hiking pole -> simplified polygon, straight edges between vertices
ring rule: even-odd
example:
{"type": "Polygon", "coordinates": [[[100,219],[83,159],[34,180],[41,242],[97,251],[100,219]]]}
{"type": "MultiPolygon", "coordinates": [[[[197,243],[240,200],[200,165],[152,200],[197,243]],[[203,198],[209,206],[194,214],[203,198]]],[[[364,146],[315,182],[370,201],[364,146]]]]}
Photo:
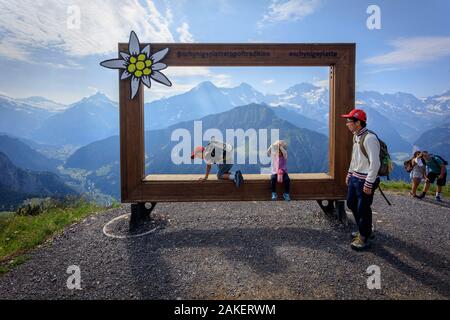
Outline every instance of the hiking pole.
{"type": "Polygon", "coordinates": [[[389,205],[391,206],[392,205],[387,198],[383,192],[379,184],[378,187],[380,191],[381,194],[388,204],[389,205]]]}

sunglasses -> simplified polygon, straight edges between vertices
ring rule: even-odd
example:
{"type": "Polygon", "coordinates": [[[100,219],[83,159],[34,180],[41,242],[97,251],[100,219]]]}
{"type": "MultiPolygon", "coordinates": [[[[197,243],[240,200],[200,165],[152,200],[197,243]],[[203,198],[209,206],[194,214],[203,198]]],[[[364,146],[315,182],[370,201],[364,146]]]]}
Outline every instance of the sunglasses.
{"type": "Polygon", "coordinates": [[[353,119],[347,118],[346,121],[346,123],[352,123],[355,121],[353,119]]]}

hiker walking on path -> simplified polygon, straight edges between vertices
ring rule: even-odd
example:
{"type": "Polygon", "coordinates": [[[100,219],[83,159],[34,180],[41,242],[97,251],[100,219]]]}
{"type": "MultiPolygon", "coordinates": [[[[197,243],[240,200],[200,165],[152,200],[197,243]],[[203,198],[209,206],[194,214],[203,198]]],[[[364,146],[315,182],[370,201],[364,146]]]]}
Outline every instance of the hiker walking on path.
{"type": "Polygon", "coordinates": [[[424,177],[426,182],[424,190],[419,197],[421,199],[425,197],[432,183],[433,185],[437,177],[436,185],[437,185],[435,197],[435,201],[442,202],[441,195],[442,187],[446,185],[447,175],[446,165],[448,164],[441,156],[429,154],[426,150],[422,154],[424,161],[425,159],[426,166],[428,170],[428,174],[424,177]]]}
{"type": "Polygon", "coordinates": [[[284,183],[284,190],[283,197],[286,201],[290,201],[290,179],[287,170],[287,160],[288,156],[287,149],[287,145],[285,141],[281,140],[278,140],[270,146],[267,151],[267,155],[271,156],[271,160],[272,165],[271,170],[271,184],[272,200],[277,200],[276,185],[278,183],[284,183]]]}
{"type": "Polygon", "coordinates": [[[414,197],[414,198],[418,198],[417,194],[416,194],[418,187],[420,184],[422,180],[422,178],[425,178],[425,166],[424,162],[422,158],[422,153],[419,151],[414,152],[413,158],[410,161],[411,170],[410,173],[410,177],[412,181],[412,189],[410,193],[410,195],[414,197]]]}
{"type": "Polygon", "coordinates": [[[213,164],[216,164],[218,168],[217,178],[220,180],[230,180],[235,183],[236,187],[240,187],[244,181],[242,174],[239,170],[234,173],[230,171],[233,165],[232,162],[232,147],[229,145],[215,140],[211,140],[206,147],[200,146],[195,147],[191,155],[191,159],[198,158],[205,160],[206,164],[206,168],[205,177],[198,179],[201,181],[206,181],[208,177],[213,164]]]}
{"type": "Polygon", "coordinates": [[[376,135],[368,131],[366,124],[367,119],[366,114],[363,110],[358,109],[354,109],[348,114],[340,116],[347,119],[346,126],[353,134],[353,145],[351,161],[346,179],[346,183],[348,187],[347,202],[347,206],[352,212],[358,227],[358,231],[352,233],[352,238],[351,247],[356,250],[362,250],[369,247],[372,236],[372,212],[371,207],[375,190],[378,186],[380,182],[378,175],[380,164],[380,144],[376,135]]]}

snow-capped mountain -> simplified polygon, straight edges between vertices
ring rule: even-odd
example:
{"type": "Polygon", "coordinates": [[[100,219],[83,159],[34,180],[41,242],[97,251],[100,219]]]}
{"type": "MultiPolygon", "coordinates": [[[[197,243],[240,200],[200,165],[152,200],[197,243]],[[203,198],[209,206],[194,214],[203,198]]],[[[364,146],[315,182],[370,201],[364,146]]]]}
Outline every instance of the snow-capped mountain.
{"type": "Polygon", "coordinates": [[[425,103],[427,111],[430,113],[435,114],[439,116],[443,116],[445,118],[445,122],[448,122],[450,115],[450,90],[449,90],[440,95],[436,95],[431,97],[426,98],[422,101],[425,103]]]}
{"type": "Polygon", "coordinates": [[[261,93],[253,88],[253,87],[246,83],[242,83],[238,86],[233,88],[220,88],[221,92],[227,96],[231,101],[232,106],[239,106],[254,103],[259,103],[266,102],[265,96],[261,93]]]}
{"type": "Polygon", "coordinates": [[[99,92],[94,95],[82,99],[82,100],[71,105],[64,111],[53,115],[41,123],[41,126],[33,133],[33,139],[39,142],[50,144],[61,144],[84,145],[94,141],[108,137],[119,133],[119,115],[118,104],[99,92]]]}
{"type": "Polygon", "coordinates": [[[244,83],[237,87],[233,88],[219,88],[209,81],[202,82],[192,89],[185,93],[145,104],[145,125],[146,129],[158,129],[166,127],[182,121],[197,119],[210,114],[214,114],[227,111],[237,106],[245,105],[251,103],[258,103],[263,102],[264,95],[249,85],[244,83]]]}
{"type": "MultiPolygon", "coordinates": [[[[265,104],[273,108],[278,117],[300,127],[328,134],[329,90],[309,83],[301,83],[293,86],[278,94],[265,95],[245,82],[234,88],[220,88],[206,80],[185,93],[151,102],[144,105],[145,130],[166,128],[177,123],[196,119],[230,110],[236,107],[253,103],[265,104]]],[[[118,133],[118,105],[103,94],[98,93],[69,106],[62,111],[56,112],[48,111],[59,107],[45,107],[46,99],[37,97],[25,99],[15,99],[0,95],[0,131],[21,137],[28,138],[44,143],[82,145],[118,133]]],[[[370,128],[386,136],[385,140],[393,146],[396,151],[410,152],[410,146],[423,132],[450,121],[450,91],[434,96],[420,99],[409,93],[383,94],[373,91],[365,91],[356,93],[356,106],[367,110],[369,117],[368,123],[370,128]]]]}
{"type": "Polygon", "coordinates": [[[357,105],[362,108],[371,108],[376,110],[389,119],[392,124],[402,136],[410,141],[414,141],[425,131],[437,125],[442,123],[443,119],[449,115],[447,111],[437,111],[431,102],[428,104],[411,94],[406,93],[382,94],[373,91],[357,92],[357,105]]]}
{"type": "Polygon", "coordinates": [[[300,83],[289,88],[279,95],[268,95],[267,100],[270,106],[275,107],[284,107],[297,112],[304,116],[324,123],[328,123],[329,107],[329,91],[325,88],[315,86],[309,83],[300,83]]]}
{"type": "Polygon", "coordinates": [[[23,137],[29,137],[34,130],[46,119],[50,117],[53,113],[46,110],[40,109],[18,100],[4,95],[0,95],[0,132],[7,133],[23,137]]]}
{"type": "Polygon", "coordinates": [[[32,96],[32,97],[17,99],[17,101],[22,102],[30,106],[52,112],[57,112],[65,110],[68,106],[60,103],[55,102],[51,100],[38,96],[32,96]]]}

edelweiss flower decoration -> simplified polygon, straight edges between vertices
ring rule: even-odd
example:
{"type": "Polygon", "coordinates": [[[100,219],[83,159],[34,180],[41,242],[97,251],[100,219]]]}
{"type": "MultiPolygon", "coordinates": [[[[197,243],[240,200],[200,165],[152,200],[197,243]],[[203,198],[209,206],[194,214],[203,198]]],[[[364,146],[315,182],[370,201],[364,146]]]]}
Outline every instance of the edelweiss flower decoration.
{"type": "Polygon", "coordinates": [[[166,69],[168,66],[160,61],[165,57],[169,50],[168,48],[159,51],[150,56],[150,44],[144,47],[141,52],[139,40],[134,31],[133,30],[130,34],[128,53],[120,52],[121,59],[114,59],[102,61],[99,65],[111,69],[123,69],[120,79],[123,80],[131,77],[131,99],[133,99],[137,93],[141,82],[149,88],[151,87],[151,83],[150,78],[167,86],[171,86],[172,84],[166,76],[158,70],[166,69]]]}

